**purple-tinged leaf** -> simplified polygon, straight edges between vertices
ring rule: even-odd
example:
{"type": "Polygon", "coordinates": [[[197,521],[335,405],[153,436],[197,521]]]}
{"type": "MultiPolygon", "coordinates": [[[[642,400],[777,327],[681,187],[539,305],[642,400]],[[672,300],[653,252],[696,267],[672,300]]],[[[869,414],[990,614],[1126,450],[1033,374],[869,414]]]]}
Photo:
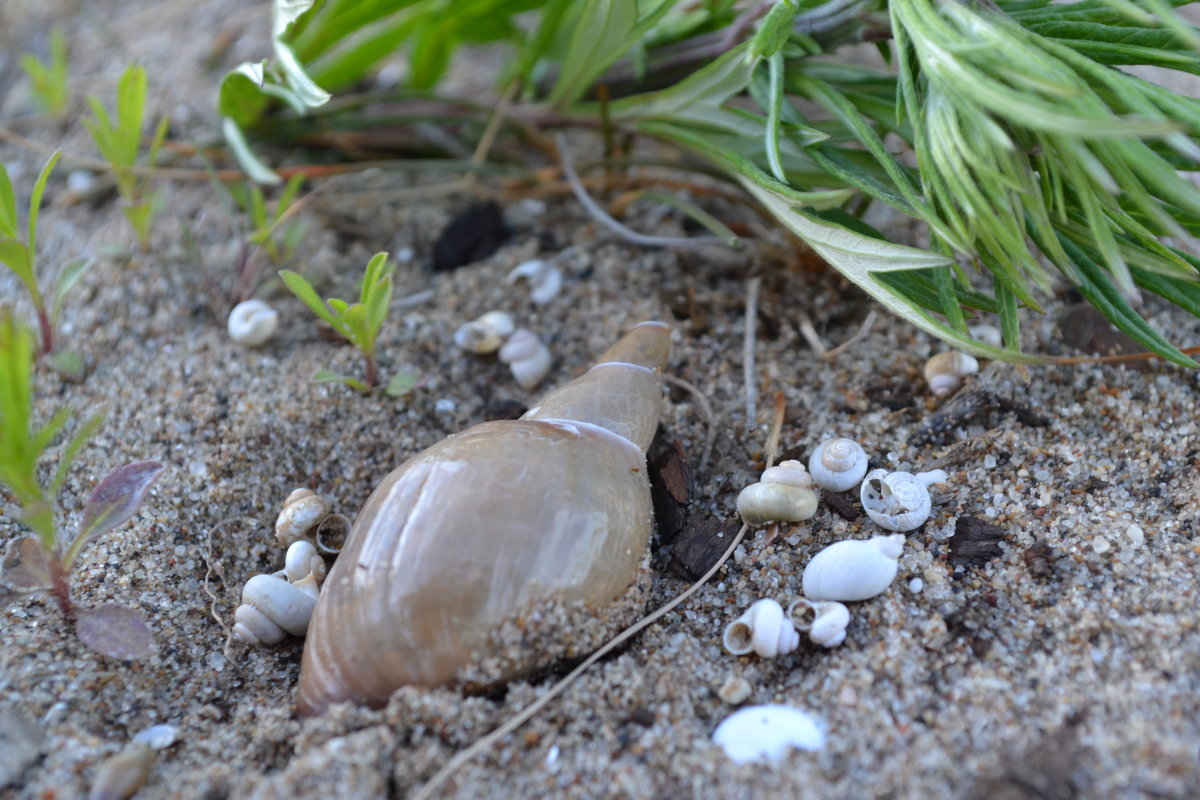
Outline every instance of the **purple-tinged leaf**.
{"type": "Polygon", "coordinates": [[[148,657],[152,652],[153,637],[141,613],[129,607],[115,603],[106,603],[94,608],[76,607],[76,632],[81,641],[91,649],[103,655],[122,660],[134,660],[148,657]]]}
{"type": "Polygon", "coordinates": [[[68,572],[83,548],[95,538],[114,529],[130,519],[136,513],[145,493],[166,468],[158,461],[144,461],[133,463],[117,468],[104,477],[95,488],[86,503],[79,533],[71,544],[64,559],[64,564],[68,572]]]}
{"type": "Polygon", "coordinates": [[[36,536],[22,536],[8,542],[4,553],[2,581],[5,585],[19,592],[29,592],[52,588],[52,583],[49,557],[36,536]]]}

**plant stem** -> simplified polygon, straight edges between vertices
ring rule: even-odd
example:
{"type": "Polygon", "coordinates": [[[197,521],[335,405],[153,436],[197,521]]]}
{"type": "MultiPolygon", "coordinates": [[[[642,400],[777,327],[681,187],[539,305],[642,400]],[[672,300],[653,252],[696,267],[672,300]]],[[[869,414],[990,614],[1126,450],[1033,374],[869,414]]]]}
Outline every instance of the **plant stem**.
{"type": "Polygon", "coordinates": [[[61,612],[66,620],[71,621],[74,617],[74,605],[70,595],[67,573],[61,561],[56,554],[52,554],[50,559],[50,574],[52,583],[51,590],[61,612]]]}
{"type": "Polygon", "coordinates": [[[53,326],[49,314],[43,305],[39,303],[36,310],[41,336],[41,355],[49,355],[53,350],[53,326]]]}
{"type": "Polygon", "coordinates": [[[368,387],[373,389],[377,384],[377,368],[373,353],[368,352],[364,352],[364,356],[366,367],[366,378],[365,382],[368,387]]]}

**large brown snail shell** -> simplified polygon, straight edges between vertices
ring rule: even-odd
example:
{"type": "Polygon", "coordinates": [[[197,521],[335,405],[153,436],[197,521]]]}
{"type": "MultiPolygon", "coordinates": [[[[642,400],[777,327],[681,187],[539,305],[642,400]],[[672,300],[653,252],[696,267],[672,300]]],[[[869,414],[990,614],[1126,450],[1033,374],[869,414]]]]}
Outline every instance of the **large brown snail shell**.
{"type": "MultiPolygon", "coordinates": [[[[487,422],[451,436],[405,462],[386,477],[368,499],[326,581],[308,629],[297,702],[300,714],[317,714],[341,700],[381,707],[395,689],[409,684],[431,686],[454,682],[465,667],[488,657],[489,638],[503,624],[539,617],[542,604],[551,602],[584,609],[597,618],[634,583],[651,532],[652,512],[644,455],[657,427],[661,398],[660,374],[669,352],[669,329],[663,323],[645,322],[626,334],[585,374],[547,396],[519,420],[487,422]]],[[[505,661],[494,678],[503,680],[529,671],[565,653],[532,646],[505,661]]],[[[553,630],[554,638],[569,641],[572,630],[553,630]]]]}

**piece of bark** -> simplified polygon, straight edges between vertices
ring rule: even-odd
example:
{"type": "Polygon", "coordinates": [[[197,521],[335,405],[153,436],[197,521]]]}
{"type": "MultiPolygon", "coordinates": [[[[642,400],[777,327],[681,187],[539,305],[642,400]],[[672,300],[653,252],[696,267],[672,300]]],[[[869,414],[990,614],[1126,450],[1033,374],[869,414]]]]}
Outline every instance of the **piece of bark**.
{"type": "Polygon", "coordinates": [[[736,535],[740,527],[737,521],[724,522],[714,519],[697,520],[692,519],[676,537],[670,561],[671,569],[686,579],[696,580],[703,576],[719,559],[736,535]]]}
{"type": "Polygon", "coordinates": [[[992,559],[1003,555],[1003,551],[998,543],[1006,538],[1004,530],[981,519],[965,515],[956,521],[955,534],[949,541],[949,560],[952,565],[973,566],[980,566],[992,559]]]}
{"type": "Polygon", "coordinates": [[[473,205],[453,217],[440,234],[434,246],[433,255],[433,270],[438,271],[448,271],[484,259],[496,252],[510,234],[499,205],[494,200],[473,205]]]}
{"type": "Polygon", "coordinates": [[[648,462],[648,468],[656,529],[660,544],[670,544],[687,522],[688,508],[693,486],[690,467],[681,443],[673,438],[668,446],[664,438],[655,440],[648,462]]]}

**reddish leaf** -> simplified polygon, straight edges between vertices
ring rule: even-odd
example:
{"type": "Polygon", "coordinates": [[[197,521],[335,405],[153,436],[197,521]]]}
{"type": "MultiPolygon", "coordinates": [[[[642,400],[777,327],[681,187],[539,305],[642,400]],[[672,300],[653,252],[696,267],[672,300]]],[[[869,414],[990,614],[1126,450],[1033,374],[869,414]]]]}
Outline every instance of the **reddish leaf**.
{"type": "Polygon", "coordinates": [[[115,603],[106,603],[94,608],[76,607],[76,632],[81,641],[91,649],[103,655],[122,660],[134,660],[148,657],[152,651],[153,637],[141,613],[134,609],[115,603]]]}
{"type": "Polygon", "coordinates": [[[22,592],[27,592],[50,588],[52,584],[49,559],[39,540],[33,536],[23,536],[9,541],[5,551],[3,563],[3,582],[13,589],[22,592]]]}
{"type": "Polygon", "coordinates": [[[79,534],[72,543],[64,560],[68,570],[80,552],[93,539],[121,525],[133,516],[140,504],[145,493],[165,469],[164,465],[155,461],[144,461],[129,464],[115,469],[102,479],[93,491],[86,504],[79,534]]]}

